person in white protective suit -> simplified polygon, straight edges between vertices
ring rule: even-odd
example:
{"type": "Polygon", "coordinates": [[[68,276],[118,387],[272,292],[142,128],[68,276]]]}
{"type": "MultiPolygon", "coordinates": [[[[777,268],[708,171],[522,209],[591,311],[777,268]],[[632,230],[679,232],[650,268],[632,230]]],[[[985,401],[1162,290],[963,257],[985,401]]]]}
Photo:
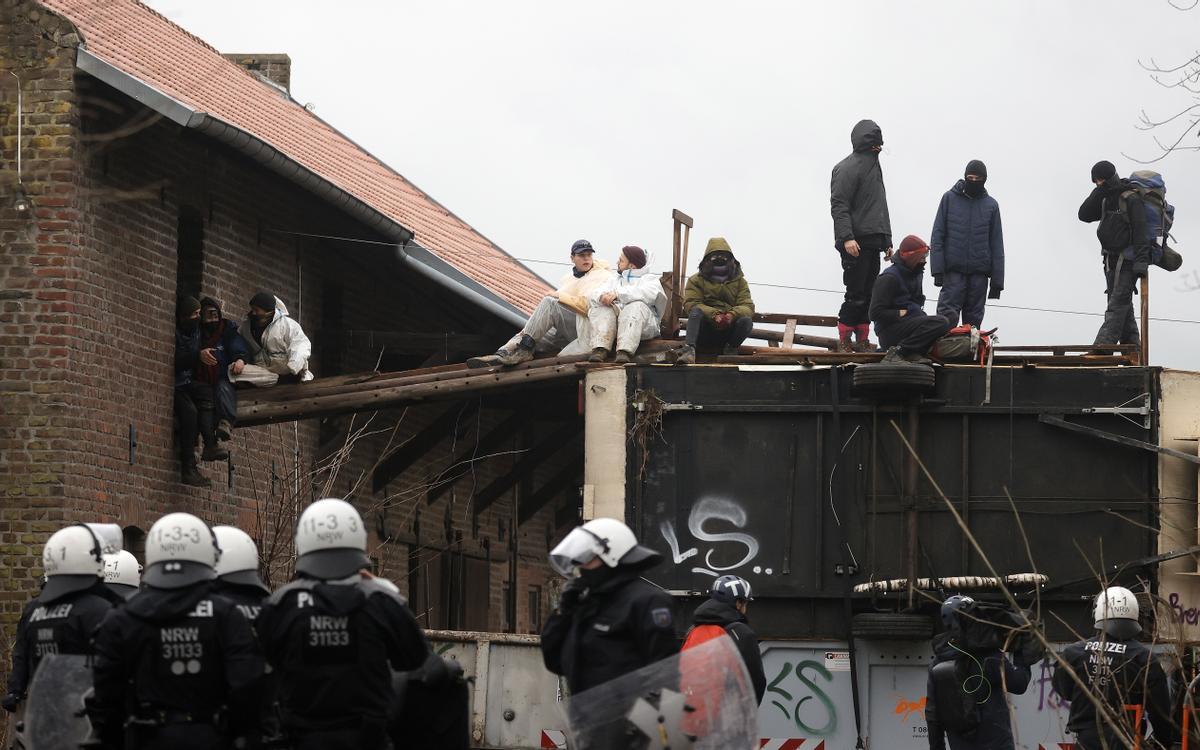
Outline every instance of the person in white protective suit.
{"type": "Polygon", "coordinates": [[[308,382],[314,377],[308,366],[312,348],[311,343],[298,321],[290,317],[285,303],[272,293],[260,291],[249,302],[250,310],[239,330],[246,344],[250,360],[239,374],[229,371],[230,382],[245,382],[261,387],[272,386],[279,382],[308,382]]]}
{"type": "Polygon", "coordinates": [[[658,337],[660,329],[660,322],[668,300],[657,276],[647,272],[647,253],[642,248],[630,245],[623,248],[617,263],[617,272],[609,276],[604,283],[588,295],[588,314],[578,321],[579,342],[590,351],[589,361],[602,363],[616,346],[616,363],[629,363],[642,340],[658,337]]]}

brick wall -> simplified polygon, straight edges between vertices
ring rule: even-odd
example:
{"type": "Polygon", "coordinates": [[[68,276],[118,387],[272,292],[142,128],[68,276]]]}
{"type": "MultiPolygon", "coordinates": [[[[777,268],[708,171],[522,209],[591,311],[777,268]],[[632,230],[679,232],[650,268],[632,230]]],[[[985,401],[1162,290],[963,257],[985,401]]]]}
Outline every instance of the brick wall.
{"type": "MultiPolygon", "coordinates": [[[[365,227],[215,141],[161,119],[110,87],[75,71],[72,29],[26,1],[0,0],[0,68],[12,67],[21,75],[25,94],[25,186],[37,206],[36,223],[18,217],[5,199],[0,208],[0,396],[0,644],[8,646],[19,610],[36,589],[44,538],[66,521],[110,521],[145,531],[161,513],[186,509],[213,523],[234,523],[250,531],[276,563],[271,573],[278,583],[291,570],[288,540],[295,511],[317,495],[351,495],[366,517],[381,569],[406,590],[411,551],[429,560],[458,552],[486,560],[491,552],[488,629],[504,627],[503,584],[507,581],[512,491],[475,519],[467,479],[430,506],[421,487],[447,467],[466,444],[520,405],[521,397],[482,398],[478,418],[432,444],[423,459],[378,494],[371,492],[371,470],[383,451],[416,436],[445,405],[235,430],[230,463],[200,465],[214,485],[205,490],[181,485],[172,429],[172,350],[180,216],[198,223],[203,235],[202,291],[224,303],[227,316],[241,319],[250,296],[263,287],[276,293],[310,333],[335,321],[346,329],[481,333],[499,343],[511,331],[400,264],[390,247],[303,236],[317,235],[380,240],[365,227]],[[339,310],[322,310],[324,301],[340,299],[339,310]]],[[[553,502],[520,529],[517,629],[530,632],[527,587],[547,587],[546,540],[555,534],[553,502]]],[[[5,83],[1,116],[5,196],[15,167],[16,90],[5,83]]],[[[380,358],[380,347],[356,345],[337,356],[344,371],[370,370],[380,358]]],[[[512,455],[477,461],[474,484],[478,488],[512,468],[512,455]]],[[[313,369],[320,375],[331,342],[315,339],[313,369]]],[[[557,394],[562,410],[574,410],[572,394],[557,394]]],[[[539,468],[535,482],[555,473],[555,466],[539,468]]]]}

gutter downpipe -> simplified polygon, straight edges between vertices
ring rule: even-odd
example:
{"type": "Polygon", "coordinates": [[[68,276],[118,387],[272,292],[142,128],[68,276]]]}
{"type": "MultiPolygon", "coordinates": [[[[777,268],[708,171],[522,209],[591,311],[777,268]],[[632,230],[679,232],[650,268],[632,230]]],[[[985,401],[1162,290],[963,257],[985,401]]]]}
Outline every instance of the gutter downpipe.
{"type": "Polygon", "coordinates": [[[185,128],[196,130],[231,147],[285,178],[301,186],[396,243],[398,258],[404,265],[443,288],[511,324],[519,327],[524,325],[526,317],[522,312],[414,241],[414,233],[331,182],[317,175],[267,143],[206,113],[195,110],[188,105],[148,85],[89,52],[84,46],[77,47],[76,67],[185,128]]]}

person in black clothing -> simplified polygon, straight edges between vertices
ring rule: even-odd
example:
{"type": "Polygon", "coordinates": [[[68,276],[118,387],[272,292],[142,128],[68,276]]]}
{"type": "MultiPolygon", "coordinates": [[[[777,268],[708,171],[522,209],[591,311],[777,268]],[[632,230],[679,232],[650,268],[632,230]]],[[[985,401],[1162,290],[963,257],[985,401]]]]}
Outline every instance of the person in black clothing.
{"type": "Polygon", "coordinates": [[[195,450],[198,435],[203,439],[204,448],[202,458],[206,461],[226,460],[229,452],[218,445],[215,429],[215,392],[213,386],[196,380],[196,371],[202,364],[202,335],[200,327],[200,302],[191,296],[184,296],[177,302],[177,322],[175,334],[175,371],[174,404],[181,465],[181,481],[185,484],[201,487],[211,486],[211,481],[198,471],[195,450]]]}
{"type": "Polygon", "coordinates": [[[12,649],[12,665],[4,698],[0,702],[5,710],[14,712],[25,697],[39,663],[47,654],[93,654],[92,633],[121,597],[104,587],[102,547],[94,533],[84,524],[76,524],[59,530],[50,537],[43,549],[43,563],[46,581],[40,594],[28,603],[21,615],[12,649]]]}
{"type": "Polygon", "coordinates": [[[233,602],[252,623],[256,621],[260,612],[262,603],[270,595],[270,589],[261,579],[258,572],[259,566],[258,550],[252,538],[242,530],[231,526],[215,526],[213,532],[222,553],[216,565],[216,579],[213,586],[213,591],[233,602]]]}
{"type": "Polygon", "coordinates": [[[872,286],[880,268],[880,253],[886,260],[892,256],[892,238],[886,194],[879,159],[883,144],[881,129],[873,120],[862,120],[855,125],[851,134],[853,152],[834,167],[831,182],[831,213],[834,225],[835,247],[840,256],[846,290],[844,300],[838,315],[839,351],[870,351],[868,309],[872,294],[872,286]],[[850,341],[853,334],[857,341],[850,341]]]}
{"type": "Polygon", "coordinates": [[[1131,299],[1138,279],[1147,276],[1151,249],[1139,241],[1135,243],[1132,238],[1145,237],[1145,215],[1141,199],[1136,192],[1130,192],[1130,184],[1118,176],[1114,164],[1102,160],[1092,167],[1091,176],[1095,187],[1080,207],[1077,216],[1085,223],[1098,222],[1097,235],[1100,241],[1106,285],[1107,306],[1104,319],[1094,342],[1095,346],[1118,344],[1138,345],[1140,341],[1138,318],[1131,299]],[[1126,258],[1126,249],[1132,247],[1132,262],[1126,258]]]}
{"type": "Polygon", "coordinates": [[[301,515],[296,532],[297,579],[275,592],[264,604],[257,623],[258,633],[277,679],[282,728],[293,750],[382,750],[389,747],[389,720],[396,708],[392,671],[412,671],[422,666],[431,651],[425,637],[395,586],[366,572],[370,562],[366,552],[367,530],[356,509],[341,499],[322,499],[310,505],[301,515]]]}
{"type": "Polygon", "coordinates": [[[934,659],[929,670],[925,716],[930,750],[945,750],[948,741],[950,750],[1015,750],[1009,703],[1006,694],[1025,694],[1031,679],[1030,664],[1016,664],[1001,650],[993,646],[977,648],[964,635],[975,600],[965,596],[953,595],[942,604],[942,620],[946,630],[934,640],[934,659]],[[969,708],[970,717],[964,716],[963,707],[969,708]]]}
{"type": "Polygon", "coordinates": [[[265,668],[249,622],[233,603],[211,591],[219,549],[210,529],[199,519],[187,513],[171,513],[156,521],[146,538],[146,568],[141,591],[107,616],[96,635],[95,694],[89,709],[94,732],[103,748],[122,749],[127,741],[140,750],[217,750],[241,744],[257,736],[256,689],[265,668]]]}
{"type": "Polygon", "coordinates": [[[926,243],[915,235],[908,235],[902,242],[891,266],[877,277],[871,296],[870,319],[874,322],[880,345],[889,349],[882,362],[904,362],[930,364],[926,355],[933,344],[949,330],[949,322],[942,315],[927,315],[923,308],[925,300],[922,284],[924,271],[929,249],[926,243]]]}
{"type": "Polygon", "coordinates": [[[638,544],[634,534],[625,524],[613,518],[594,519],[573,530],[550,554],[551,564],[562,574],[572,576],[563,590],[558,607],[543,627],[541,647],[546,668],[565,677],[573,695],[670,656],[679,652],[679,642],[674,629],[674,603],[665,591],[643,580],[639,574],[661,562],[660,554],[638,544]]]}
{"type": "Polygon", "coordinates": [[[1120,738],[1143,733],[1144,728],[1132,726],[1132,715],[1123,710],[1125,705],[1142,705],[1153,729],[1153,739],[1142,743],[1141,748],[1171,748],[1179,733],[1172,717],[1172,705],[1164,670],[1148,647],[1136,639],[1141,632],[1138,601],[1131,591],[1122,587],[1110,587],[1097,596],[1093,609],[1094,627],[1100,632],[1091,638],[1075,643],[1064,650],[1052,679],[1054,690],[1071,704],[1067,728],[1075,735],[1077,750],[1096,750],[1127,747],[1128,743],[1120,738]],[[1106,710],[1098,711],[1091,697],[1098,698],[1106,710]],[[1113,718],[1120,723],[1120,728],[1114,727],[1113,718]],[[1084,684],[1078,685],[1071,672],[1084,684]]]}
{"type": "Polygon", "coordinates": [[[747,615],[748,605],[752,597],[750,584],[743,578],[733,575],[724,575],[714,581],[710,590],[710,598],[698,606],[693,616],[693,631],[696,626],[713,625],[721,627],[735,643],[744,662],[755,692],[757,702],[761,703],[765,693],[766,679],[757,637],[748,623],[747,615]]]}
{"type": "Polygon", "coordinates": [[[238,323],[223,316],[220,303],[210,297],[200,299],[200,347],[198,363],[194,370],[194,379],[213,388],[214,394],[216,426],[213,431],[219,440],[226,441],[230,439],[233,425],[236,420],[236,392],[229,378],[230,369],[236,375],[243,371],[248,355],[245,340],[239,333],[238,323]]]}

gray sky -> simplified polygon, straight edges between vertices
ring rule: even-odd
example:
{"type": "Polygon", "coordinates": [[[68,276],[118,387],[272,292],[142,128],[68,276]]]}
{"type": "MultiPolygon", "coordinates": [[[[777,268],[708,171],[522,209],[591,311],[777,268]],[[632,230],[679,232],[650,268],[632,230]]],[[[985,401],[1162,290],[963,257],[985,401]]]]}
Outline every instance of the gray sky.
{"type": "MultiPolygon", "coordinates": [[[[1191,101],[1152,82],[1138,61],[1180,62],[1193,53],[1200,12],[1180,13],[1163,0],[1130,3],[1113,0],[954,2],[604,2],[302,2],[150,0],[153,7],[224,52],[287,52],[293,59],[292,94],[518,258],[564,261],[572,240],[585,236],[607,257],[627,243],[645,246],[669,267],[672,207],[694,216],[693,260],[713,234],[728,238],[750,281],[840,290],[828,200],[830,169],[849,152],[849,130],[864,116],[880,122],[886,143],[882,159],[896,242],[910,232],[928,239],[938,201],[973,157],[987,162],[990,192],[1001,204],[1007,253],[1006,290],[997,304],[1102,313],[1104,287],[1094,229],[1074,216],[1090,189],[1090,165],[1106,157],[1125,175],[1137,166],[1121,153],[1148,159],[1158,154],[1152,139],[1135,128],[1142,107],[1154,116],[1173,114],[1191,101]]],[[[1153,166],[1167,179],[1169,200],[1178,207],[1175,235],[1186,262],[1179,272],[1152,271],[1152,316],[1199,321],[1200,272],[1200,188],[1195,175],[1200,154],[1183,151],[1153,166]]],[[[985,327],[997,326],[1004,344],[1090,343],[1102,318],[989,307],[985,327]]],[[[1150,330],[1153,364],[1200,370],[1200,325],[1156,321],[1150,330]]],[[[761,311],[836,314],[840,295],[757,286],[752,290],[761,311]]],[[[532,269],[556,279],[562,268],[538,263],[532,269]]]]}

